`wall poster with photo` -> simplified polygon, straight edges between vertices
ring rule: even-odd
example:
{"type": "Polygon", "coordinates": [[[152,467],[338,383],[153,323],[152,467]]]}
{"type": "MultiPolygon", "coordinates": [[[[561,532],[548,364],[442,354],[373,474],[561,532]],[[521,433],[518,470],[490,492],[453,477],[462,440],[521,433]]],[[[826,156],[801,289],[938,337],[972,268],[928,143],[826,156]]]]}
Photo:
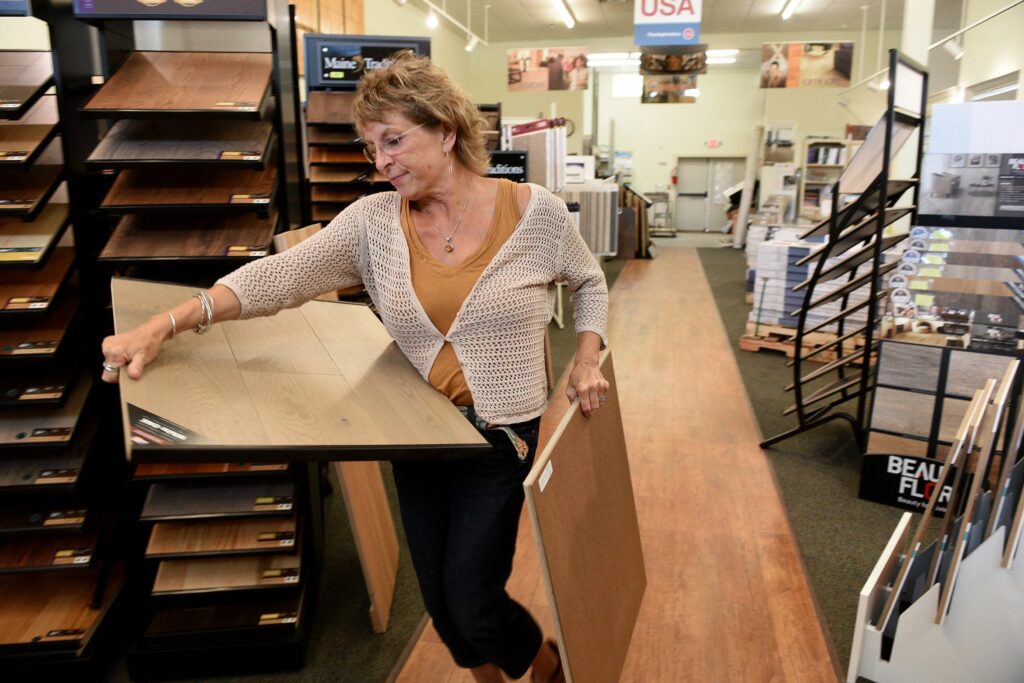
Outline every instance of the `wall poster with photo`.
{"type": "Polygon", "coordinates": [[[694,92],[697,88],[697,77],[693,75],[676,75],[654,76],[644,75],[643,80],[643,90],[641,96],[641,103],[684,103],[689,104],[696,103],[697,99],[694,92]]]}
{"type": "Polygon", "coordinates": [[[762,49],[761,88],[787,88],[846,87],[850,86],[854,47],[852,42],[809,42],[805,43],[764,43],[762,49]]]}
{"type": "Polygon", "coordinates": [[[640,62],[640,73],[644,75],[656,76],[663,75],[692,75],[707,73],[706,56],[707,44],[698,45],[645,47],[641,49],[640,62]]]}
{"type": "Polygon", "coordinates": [[[507,53],[507,83],[509,92],[581,90],[587,89],[589,82],[588,47],[573,47],[571,48],[527,48],[509,49],[507,53]]]}
{"type": "Polygon", "coordinates": [[[922,165],[919,224],[1020,229],[1024,224],[1024,152],[1015,154],[969,153],[932,153],[924,155],[922,165]]]}

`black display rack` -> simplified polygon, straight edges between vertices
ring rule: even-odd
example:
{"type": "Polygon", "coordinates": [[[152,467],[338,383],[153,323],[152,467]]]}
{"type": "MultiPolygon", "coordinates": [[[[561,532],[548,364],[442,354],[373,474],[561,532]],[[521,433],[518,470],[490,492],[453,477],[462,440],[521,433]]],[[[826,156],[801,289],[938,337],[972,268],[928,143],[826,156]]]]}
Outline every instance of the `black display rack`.
{"type": "MultiPolygon", "coordinates": [[[[893,49],[889,55],[889,81],[887,109],[876,128],[882,136],[880,159],[864,158],[878,169],[864,191],[844,206],[839,205],[844,182],[842,177],[831,187],[834,199],[830,216],[802,235],[802,239],[828,237],[823,246],[798,261],[798,265],[817,260],[809,278],[792,289],[805,291],[803,305],[790,314],[798,319],[797,332],[792,338],[796,352],[792,361],[793,381],[784,389],[794,393],[794,402],[783,414],[796,414],[798,425],[761,443],[762,449],[834,420],[845,420],[851,425],[859,447],[863,453],[874,381],[881,313],[889,293],[883,281],[886,274],[898,265],[897,261],[885,262],[884,253],[902,242],[907,234],[887,237],[884,228],[909,215],[916,222],[923,142],[918,135],[914,178],[900,180],[892,176],[891,160],[898,150],[897,128],[923,130],[923,119],[927,104],[927,70],[893,49]],[[804,347],[804,338],[834,324],[837,338],[815,348],[804,347]],[[840,311],[822,322],[808,324],[810,311],[838,300],[840,311]],[[831,348],[836,358],[825,365],[809,366],[814,357],[831,348]],[[915,197],[911,206],[894,206],[911,188],[915,197]],[[907,103],[907,88],[913,89],[920,82],[920,96],[907,103]],[[855,325],[850,317],[864,311],[865,323],[855,325]],[[856,401],[852,410],[836,410],[850,401],[856,401]],[[834,281],[843,283],[837,288],[821,286],[834,281]],[[865,294],[858,300],[850,298],[856,293],[865,294]],[[824,386],[811,385],[826,380],[824,386]]],[[[871,153],[866,142],[857,155],[871,153]]],[[[856,155],[846,170],[855,167],[856,155]]]]}

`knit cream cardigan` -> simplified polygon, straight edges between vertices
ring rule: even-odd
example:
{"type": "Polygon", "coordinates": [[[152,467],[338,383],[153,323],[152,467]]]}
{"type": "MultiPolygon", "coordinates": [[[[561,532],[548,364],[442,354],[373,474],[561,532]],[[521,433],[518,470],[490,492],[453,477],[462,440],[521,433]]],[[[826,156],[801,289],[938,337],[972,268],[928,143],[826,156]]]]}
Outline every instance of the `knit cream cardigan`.
{"type": "Polygon", "coordinates": [[[515,231],[487,266],[460,309],[447,335],[443,335],[431,322],[415,294],[411,282],[409,248],[400,223],[400,197],[397,192],[376,193],[351,204],[317,235],[282,253],[247,264],[217,282],[233,290],[242,305],[241,318],[272,315],[284,308],[296,307],[325,292],[363,283],[387,330],[422,376],[426,379],[445,340],[451,343],[461,364],[478,416],[494,424],[512,424],[540,416],[546,408],[547,390],[543,333],[552,316],[556,280],[565,279],[572,293],[576,332],[593,331],[606,343],[608,293],[603,273],[569,216],[564,202],[542,187],[531,184],[531,198],[515,231]]]}

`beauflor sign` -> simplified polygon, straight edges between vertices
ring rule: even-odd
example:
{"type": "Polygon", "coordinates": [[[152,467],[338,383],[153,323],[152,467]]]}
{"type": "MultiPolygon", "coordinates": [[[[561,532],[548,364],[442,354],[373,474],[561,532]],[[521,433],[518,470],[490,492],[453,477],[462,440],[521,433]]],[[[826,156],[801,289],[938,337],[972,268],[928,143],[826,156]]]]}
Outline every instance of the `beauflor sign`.
{"type": "Polygon", "coordinates": [[[698,43],[700,39],[700,27],[702,0],[634,0],[635,45],[689,45],[698,43]]]}

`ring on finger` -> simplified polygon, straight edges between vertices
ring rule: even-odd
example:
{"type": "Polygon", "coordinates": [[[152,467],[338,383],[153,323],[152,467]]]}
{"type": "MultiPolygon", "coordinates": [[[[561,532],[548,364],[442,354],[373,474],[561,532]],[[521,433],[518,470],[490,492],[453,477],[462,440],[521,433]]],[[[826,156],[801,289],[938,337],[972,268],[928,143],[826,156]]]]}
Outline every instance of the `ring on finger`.
{"type": "Polygon", "coordinates": [[[598,401],[602,403],[606,401],[606,397],[605,395],[601,395],[600,397],[599,395],[598,401]]]}
{"type": "Polygon", "coordinates": [[[116,373],[120,368],[120,366],[116,366],[111,364],[107,362],[103,362],[102,365],[104,371],[112,373],[116,373]]]}

